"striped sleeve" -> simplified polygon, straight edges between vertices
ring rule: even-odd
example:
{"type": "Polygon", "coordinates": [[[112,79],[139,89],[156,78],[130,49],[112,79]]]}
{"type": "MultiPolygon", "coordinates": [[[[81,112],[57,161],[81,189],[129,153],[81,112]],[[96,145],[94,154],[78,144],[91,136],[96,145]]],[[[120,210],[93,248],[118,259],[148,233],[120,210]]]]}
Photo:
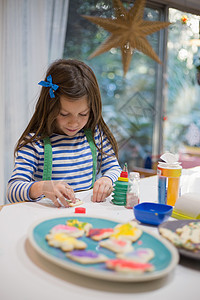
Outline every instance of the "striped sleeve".
{"type": "Polygon", "coordinates": [[[7,198],[11,203],[23,201],[33,201],[29,196],[29,191],[31,186],[35,181],[33,180],[34,174],[37,168],[38,160],[38,152],[36,148],[32,144],[28,144],[19,150],[16,158],[15,159],[15,163],[13,172],[7,186],[7,198]]]}
{"type": "MultiPolygon", "coordinates": [[[[54,181],[63,181],[67,183],[72,187],[74,191],[86,190],[92,187],[93,169],[93,162],[91,150],[83,130],[82,130],[73,137],[70,137],[65,135],[53,134],[50,137],[52,148],[53,161],[52,162],[52,175],[51,179],[54,181]]],[[[13,171],[7,187],[7,197],[10,202],[29,201],[35,201],[41,199],[42,195],[39,199],[34,200],[29,197],[30,186],[35,182],[43,180],[44,156],[44,145],[42,140],[40,140],[35,142],[27,144],[18,151],[13,171]]],[[[121,170],[111,145],[107,138],[103,133],[103,149],[104,153],[102,158],[101,175],[109,177],[113,182],[117,180],[121,171],[121,170]]],[[[98,127],[96,127],[95,134],[95,141],[99,148],[101,146],[101,139],[98,127]]],[[[101,161],[101,155],[97,150],[98,154],[97,158],[99,164],[101,161]]]]}
{"type": "MultiPolygon", "coordinates": [[[[101,172],[102,176],[105,176],[111,179],[113,183],[117,180],[120,175],[121,171],[121,168],[116,157],[111,144],[110,142],[104,133],[102,133],[102,139],[103,153],[104,151],[102,158],[101,172]]],[[[100,148],[100,133],[97,129],[95,139],[97,139],[99,144],[98,145],[100,148]]],[[[99,152],[98,157],[98,162],[99,164],[101,159],[101,155],[99,152]]]]}

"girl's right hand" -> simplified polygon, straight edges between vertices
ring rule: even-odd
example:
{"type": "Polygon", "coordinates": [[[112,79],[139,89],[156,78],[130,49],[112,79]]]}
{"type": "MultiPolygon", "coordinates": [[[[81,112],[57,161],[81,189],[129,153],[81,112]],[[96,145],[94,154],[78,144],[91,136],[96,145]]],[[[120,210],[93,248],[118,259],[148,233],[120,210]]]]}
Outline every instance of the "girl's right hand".
{"type": "Polygon", "coordinates": [[[43,194],[48,198],[52,200],[56,207],[60,207],[62,203],[65,207],[69,207],[69,204],[67,200],[65,199],[72,200],[72,202],[75,202],[75,195],[73,189],[70,187],[71,186],[63,181],[57,182],[59,181],[44,181],[43,190],[43,194]],[[58,200],[59,198],[59,202],[58,200]]]}
{"type": "Polygon", "coordinates": [[[69,207],[69,203],[66,199],[70,200],[75,203],[75,195],[73,189],[64,181],[56,181],[50,180],[48,181],[44,181],[36,182],[31,186],[30,191],[30,197],[34,199],[35,197],[35,199],[42,195],[52,200],[52,201],[56,207],[61,207],[62,205],[65,207],[69,207]]]}

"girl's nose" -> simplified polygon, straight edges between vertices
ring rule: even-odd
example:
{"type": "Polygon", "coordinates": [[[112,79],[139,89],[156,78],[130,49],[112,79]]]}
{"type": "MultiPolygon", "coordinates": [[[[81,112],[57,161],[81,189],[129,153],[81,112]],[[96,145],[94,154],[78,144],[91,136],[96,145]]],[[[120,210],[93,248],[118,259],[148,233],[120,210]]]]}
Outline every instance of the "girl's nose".
{"type": "Polygon", "coordinates": [[[68,122],[70,125],[74,125],[78,124],[78,117],[74,116],[72,116],[68,121],[68,122]]]}

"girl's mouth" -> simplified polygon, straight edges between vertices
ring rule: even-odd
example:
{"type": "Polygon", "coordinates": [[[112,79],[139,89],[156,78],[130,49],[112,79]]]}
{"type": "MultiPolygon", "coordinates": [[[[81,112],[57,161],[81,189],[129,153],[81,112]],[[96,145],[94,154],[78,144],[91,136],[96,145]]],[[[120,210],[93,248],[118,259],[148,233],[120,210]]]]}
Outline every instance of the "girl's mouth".
{"type": "Polygon", "coordinates": [[[71,131],[69,132],[74,132],[78,130],[76,129],[71,129],[67,128],[66,130],[71,131]]]}

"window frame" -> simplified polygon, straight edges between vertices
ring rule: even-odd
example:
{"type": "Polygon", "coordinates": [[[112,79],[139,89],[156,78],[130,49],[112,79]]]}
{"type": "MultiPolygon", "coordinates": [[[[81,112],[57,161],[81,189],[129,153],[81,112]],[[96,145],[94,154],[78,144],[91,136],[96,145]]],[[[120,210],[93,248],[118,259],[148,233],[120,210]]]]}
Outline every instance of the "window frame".
{"type": "MultiPolygon", "coordinates": [[[[152,140],[151,144],[152,150],[151,157],[157,159],[158,155],[160,157],[163,150],[163,122],[165,103],[167,99],[164,99],[164,95],[166,94],[166,69],[167,63],[166,65],[167,59],[167,35],[168,27],[163,29],[156,32],[158,36],[158,52],[157,54],[160,59],[162,64],[157,63],[155,70],[155,81],[154,100],[154,104],[155,114],[154,119],[152,123],[152,133],[151,140],[152,140]]],[[[159,21],[164,22],[168,21],[168,12],[169,6],[161,3],[149,1],[147,0],[145,6],[146,7],[159,11],[159,21]]],[[[131,4],[129,0],[122,0],[123,3],[131,4]]],[[[135,3],[133,0],[131,2],[135,3]]]]}

